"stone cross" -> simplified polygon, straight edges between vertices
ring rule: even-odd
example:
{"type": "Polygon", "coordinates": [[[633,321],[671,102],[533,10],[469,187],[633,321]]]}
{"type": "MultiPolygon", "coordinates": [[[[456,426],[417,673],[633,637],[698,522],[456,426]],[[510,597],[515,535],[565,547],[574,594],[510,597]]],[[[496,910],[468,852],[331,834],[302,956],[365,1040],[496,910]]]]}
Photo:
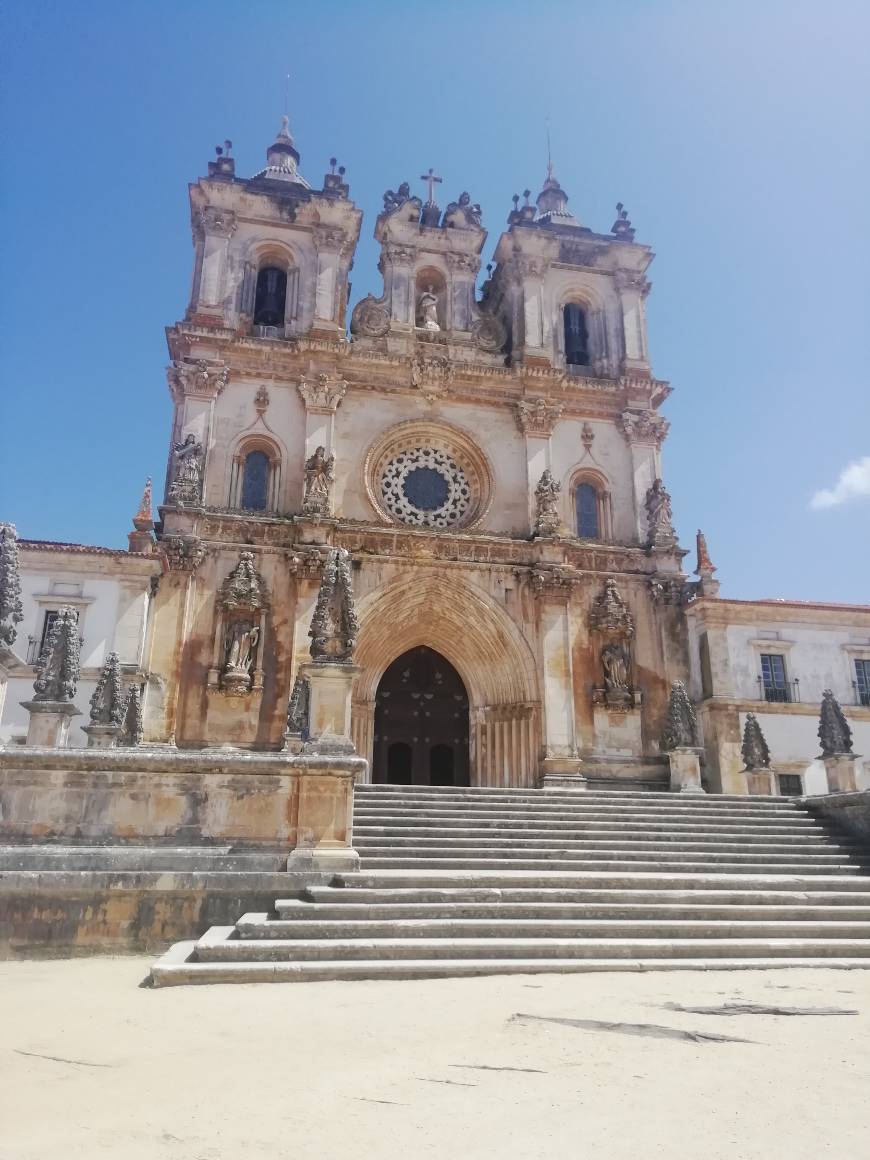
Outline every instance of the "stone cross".
{"type": "Polygon", "coordinates": [[[427,204],[434,205],[434,184],[442,182],[442,178],[434,174],[434,169],[431,167],[426,175],[421,175],[420,180],[426,183],[428,188],[427,197],[427,204]]]}

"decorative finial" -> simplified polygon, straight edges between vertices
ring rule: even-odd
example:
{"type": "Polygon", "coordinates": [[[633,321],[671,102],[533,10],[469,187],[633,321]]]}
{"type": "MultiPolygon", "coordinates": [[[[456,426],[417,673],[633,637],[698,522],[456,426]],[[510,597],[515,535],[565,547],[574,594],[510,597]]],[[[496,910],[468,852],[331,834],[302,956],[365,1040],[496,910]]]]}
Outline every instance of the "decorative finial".
{"type": "Polygon", "coordinates": [[[17,638],[17,625],[23,620],[23,606],[21,598],[20,568],[17,531],[13,523],[0,523],[0,644],[11,647],[17,638]]]}
{"type": "Polygon", "coordinates": [[[442,183],[442,178],[434,174],[434,169],[430,167],[426,175],[421,175],[420,180],[427,184],[427,200],[426,204],[431,206],[436,204],[434,198],[434,185],[442,183]]]}
{"type": "Polygon", "coordinates": [[[523,192],[524,203],[527,207],[530,203],[531,190],[527,188],[523,192]]]}
{"type": "Polygon", "coordinates": [[[138,510],[133,519],[134,526],[139,530],[139,522],[147,524],[149,528],[153,526],[152,491],[152,480],[149,475],[146,479],[138,510]]]}
{"type": "Polygon", "coordinates": [[[717,570],[710,558],[707,547],[706,539],[702,531],[698,528],[696,541],[697,551],[697,566],[695,572],[697,576],[712,576],[717,570]]]}
{"type": "Polygon", "coordinates": [[[635,233],[630,220],[622,202],[618,202],[616,206],[617,216],[616,220],[613,225],[611,231],[617,238],[627,241],[633,241],[635,233]]]}
{"type": "Polygon", "coordinates": [[[516,209],[517,211],[520,199],[519,194],[514,194],[511,199],[513,203],[515,211],[516,209]]]}
{"type": "Polygon", "coordinates": [[[839,704],[829,688],[823,691],[818,732],[822,750],[821,757],[825,758],[853,753],[851,729],[839,704]]]}
{"type": "Polygon", "coordinates": [[[330,170],[333,175],[336,170],[337,162],[337,158],[332,156],[329,160],[330,170]]]}
{"type": "Polygon", "coordinates": [[[547,118],[546,139],[547,137],[547,181],[551,181],[553,178],[553,172],[551,152],[551,143],[549,123],[549,118],[547,118]]]}

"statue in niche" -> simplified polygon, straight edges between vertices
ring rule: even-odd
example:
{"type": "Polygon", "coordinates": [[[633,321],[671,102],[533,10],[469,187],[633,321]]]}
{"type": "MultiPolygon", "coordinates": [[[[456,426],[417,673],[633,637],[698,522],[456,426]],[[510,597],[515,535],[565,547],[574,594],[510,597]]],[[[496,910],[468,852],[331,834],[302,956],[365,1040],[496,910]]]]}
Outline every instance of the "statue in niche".
{"type": "Polygon", "coordinates": [[[419,326],[423,329],[433,331],[440,331],[441,327],[438,321],[438,315],[437,310],[438,300],[431,285],[420,296],[418,307],[419,326]]]}
{"type": "Polygon", "coordinates": [[[673,544],[675,537],[672,521],[672,508],[670,495],[666,489],[661,478],[657,478],[647,492],[645,503],[647,512],[650,544],[673,544]]]}
{"type": "Polygon", "coordinates": [[[246,619],[239,619],[232,622],[228,627],[225,644],[225,661],[223,673],[224,688],[234,691],[247,691],[251,685],[251,676],[260,629],[253,621],[246,619]]]}
{"type": "Polygon", "coordinates": [[[631,700],[631,686],[630,682],[631,660],[628,645],[622,642],[614,641],[605,646],[601,652],[601,662],[604,674],[605,698],[608,704],[624,704],[631,700]]]}
{"type": "Polygon", "coordinates": [[[173,445],[174,478],[169,490],[169,498],[182,503],[196,503],[201,498],[201,490],[203,459],[203,447],[190,432],[183,441],[173,445]]]}
{"type": "Polygon", "coordinates": [[[326,515],[329,511],[332,485],[334,481],[334,455],[327,456],[324,446],[318,446],[313,455],[305,462],[305,488],[303,502],[303,513],[307,515],[326,515]]]}

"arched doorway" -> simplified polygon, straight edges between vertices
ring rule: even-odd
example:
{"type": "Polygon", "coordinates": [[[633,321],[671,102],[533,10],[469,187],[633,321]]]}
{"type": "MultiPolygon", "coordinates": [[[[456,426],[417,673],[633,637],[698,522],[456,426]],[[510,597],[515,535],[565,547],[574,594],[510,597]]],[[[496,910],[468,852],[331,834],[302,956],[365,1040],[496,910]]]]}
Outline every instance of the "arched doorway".
{"type": "Polygon", "coordinates": [[[372,781],[398,784],[469,785],[469,699],[464,685],[456,669],[440,654],[431,648],[419,646],[399,656],[385,671],[378,686],[375,705],[372,781]]]}

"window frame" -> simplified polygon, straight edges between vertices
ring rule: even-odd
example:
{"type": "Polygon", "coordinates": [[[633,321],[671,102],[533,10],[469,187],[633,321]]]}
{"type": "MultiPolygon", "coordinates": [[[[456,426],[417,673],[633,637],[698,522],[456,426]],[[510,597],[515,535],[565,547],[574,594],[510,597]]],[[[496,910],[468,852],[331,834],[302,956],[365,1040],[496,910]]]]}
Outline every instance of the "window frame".
{"type": "Polygon", "coordinates": [[[259,515],[275,515],[279,509],[282,481],[283,452],[272,440],[260,435],[244,437],[237,446],[231,460],[228,493],[228,509],[232,511],[249,511],[259,515]],[[266,485],[266,506],[262,509],[246,509],[242,507],[246,461],[249,455],[256,452],[264,453],[268,462],[268,471],[266,485]]]}

